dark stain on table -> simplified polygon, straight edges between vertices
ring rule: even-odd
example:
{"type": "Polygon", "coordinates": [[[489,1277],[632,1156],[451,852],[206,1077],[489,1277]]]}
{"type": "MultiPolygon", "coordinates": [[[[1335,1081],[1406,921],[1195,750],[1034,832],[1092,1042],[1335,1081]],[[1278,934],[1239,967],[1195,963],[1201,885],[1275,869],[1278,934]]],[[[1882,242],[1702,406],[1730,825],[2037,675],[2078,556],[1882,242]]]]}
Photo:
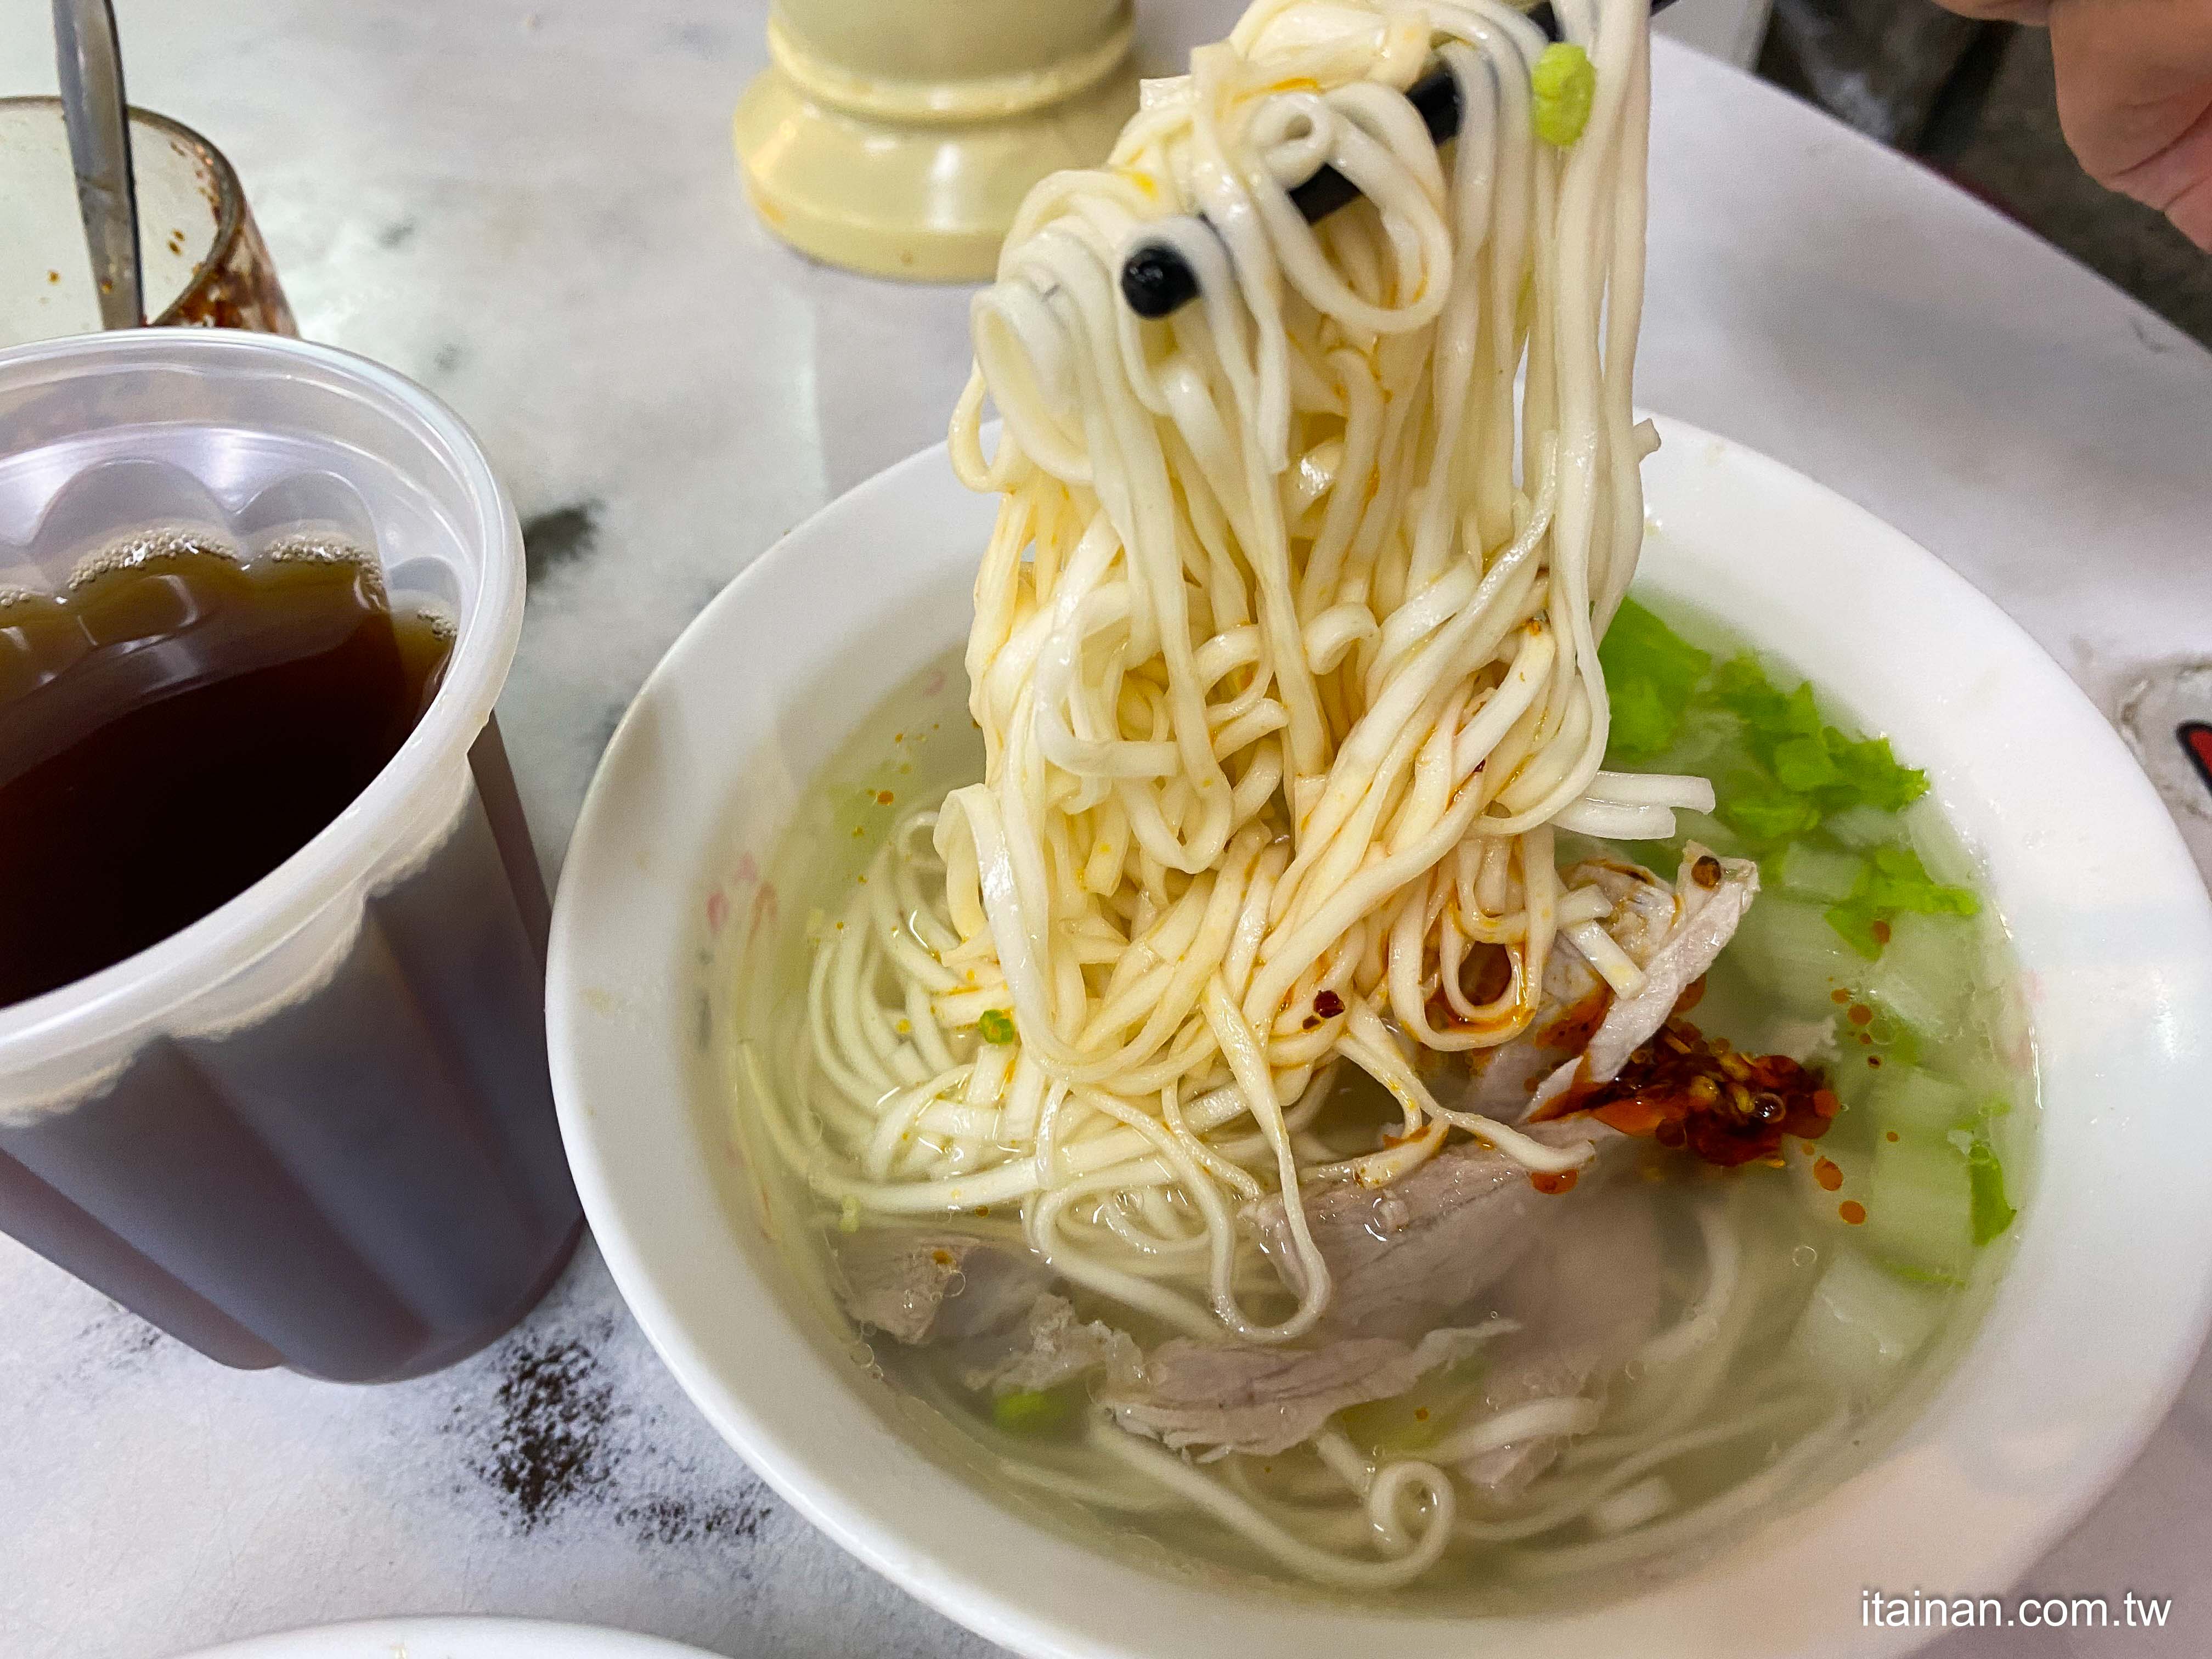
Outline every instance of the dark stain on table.
{"type": "Polygon", "coordinates": [[[634,1397],[636,1385],[614,1358],[616,1326],[608,1317],[558,1322],[551,1330],[519,1332],[486,1358],[488,1376],[495,1378],[487,1408],[481,1393],[454,1407],[449,1430],[475,1443],[466,1464],[518,1532],[527,1535],[555,1523],[604,1526],[609,1520],[647,1548],[713,1549],[757,1537],[775,1508],[764,1488],[737,1466],[736,1477],[666,1455],[670,1437],[658,1402],[634,1397]]]}
{"type": "Polygon", "coordinates": [[[184,1352],[182,1346],[155,1327],[119,1305],[110,1302],[105,1311],[85,1324],[77,1340],[88,1354],[96,1356],[95,1364],[103,1370],[118,1373],[143,1370],[167,1349],[184,1352]]]}
{"type": "Polygon", "coordinates": [[[586,499],[534,515],[521,525],[528,578],[532,583],[588,554],[596,544],[599,515],[604,504],[597,499],[586,499]]]}
{"type": "Polygon", "coordinates": [[[518,1341],[512,1346],[495,1395],[497,1428],[490,1448],[476,1461],[476,1472],[500,1492],[524,1533],[534,1531],[570,1504],[606,1486],[613,1471],[602,1441],[615,1410],[613,1388],[599,1376],[598,1363],[585,1339],[573,1336],[547,1342],[518,1341]]]}
{"type": "Polygon", "coordinates": [[[769,1510],[768,1504],[744,1500],[705,1502],[659,1494],[622,1507],[617,1512],[617,1520],[646,1542],[666,1547],[755,1538],[769,1510]]]}

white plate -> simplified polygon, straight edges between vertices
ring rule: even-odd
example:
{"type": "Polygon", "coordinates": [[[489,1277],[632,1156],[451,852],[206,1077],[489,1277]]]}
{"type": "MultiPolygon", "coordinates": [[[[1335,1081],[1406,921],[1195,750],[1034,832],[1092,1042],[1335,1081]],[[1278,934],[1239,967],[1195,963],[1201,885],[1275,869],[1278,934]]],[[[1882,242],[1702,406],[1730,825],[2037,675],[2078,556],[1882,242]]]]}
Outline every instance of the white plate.
{"type": "Polygon", "coordinates": [[[455,1616],[371,1620],[261,1636],[184,1656],[182,1659],[711,1659],[700,1650],[655,1638],[619,1632],[531,1620],[455,1616]]]}
{"type": "Polygon", "coordinates": [[[703,611],[651,678],[609,746],[571,846],[556,906],[548,994],[553,1081],[576,1180],[601,1248],[641,1326],[700,1408],[768,1481],[848,1549],[931,1604],[989,1638],[1031,1654],[1175,1656],[1256,1651],[1279,1658],[1387,1650],[1396,1659],[1636,1654],[1644,1659],[1899,1653],[1929,1633],[1862,1626],[1862,1588],[1996,1595],[2077,1519],[2136,1452],[2179,1387],[2212,1315],[2211,905],[2169,819],[2135,763],[2090,704],[2016,626],[1940,562],[1866,513],[1771,461],[1678,422],[1662,422],[1666,446],[1645,467],[1655,535],[1641,580],[1702,605],[1794,662],[1929,775],[1946,812],[1980,851],[2027,975],[2045,1089],[2039,1180],[2023,1206],[2014,1261],[1969,1352],[1901,1438],[1861,1474],[1684,1579],[1570,1619],[1412,1620],[1232,1595],[1156,1577],[1035,1528],[921,1456],[863,1398],[854,1370],[791,1294],[788,1273],[757,1226],[726,1211],[708,1165],[728,1156],[710,1087],[694,1069],[706,916],[750,914],[745,854],[762,865],[799,790],[860,714],[965,634],[970,585],[994,506],[962,490],[936,449],[887,471],[791,533],[703,611]]]}

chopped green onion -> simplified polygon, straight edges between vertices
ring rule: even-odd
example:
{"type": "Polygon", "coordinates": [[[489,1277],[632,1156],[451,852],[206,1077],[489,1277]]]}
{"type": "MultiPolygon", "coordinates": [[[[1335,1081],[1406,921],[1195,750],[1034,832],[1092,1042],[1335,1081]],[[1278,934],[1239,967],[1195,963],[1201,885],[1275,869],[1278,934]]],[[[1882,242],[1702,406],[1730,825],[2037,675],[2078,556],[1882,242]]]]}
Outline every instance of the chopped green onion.
{"type": "Polygon", "coordinates": [[[978,1020],[979,1030],[985,1041],[993,1044],[1002,1046],[1012,1043],[1016,1038],[1016,1027],[1011,1016],[1006,1011],[990,1009],[983,1012],[978,1020]]]}
{"type": "Polygon", "coordinates": [[[1533,66],[1534,121],[1540,137],[1561,149],[1573,144],[1583,133],[1591,111],[1595,85],[1595,71],[1583,48],[1568,42],[1548,46],[1533,66]]]}
{"type": "Polygon", "coordinates": [[[1047,1390],[1018,1390],[998,1396],[992,1403],[992,1419],[999,1428],[1013,1434],[1033,1435],[1047,1434],[1066,1425],[1074,1407],[1074,1391],[1065,1388],[1047,1390]]]}

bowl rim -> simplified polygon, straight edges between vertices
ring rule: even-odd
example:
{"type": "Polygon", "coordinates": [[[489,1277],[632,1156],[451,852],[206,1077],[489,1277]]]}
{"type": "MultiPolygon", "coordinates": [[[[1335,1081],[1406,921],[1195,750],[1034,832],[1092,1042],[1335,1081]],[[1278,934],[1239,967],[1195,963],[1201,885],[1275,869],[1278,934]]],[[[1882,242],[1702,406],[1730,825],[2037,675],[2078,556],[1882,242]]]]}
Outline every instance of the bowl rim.
{"type": "MultiPolygon", "coordinates": [[[[748,1463],[802,1514],[875,1570],[977,1634],[1030,1653],[1121,1655],[1153,1650],[1104,1627],[1038,1609],[1043,1592],[1010,1594],[953,1559],[966,1544],[891,1524],[826,1464],[834,1453],[784,1441],[705,1353],[678,1305],[674,1270],[654,1255],[609,1164],[620,1117],[592,1111],[593,1100],[635,1100],[594,1069],[585,1030],[591,955],[579,891],[630,852],[621,847],[611,775],[646,712],[657,710],[796,559],[818,556],[817,541],[843,518],[915,488],[917,473],[946,471],[940,444],[885,469],[811,515],[733,579],[672,645],[613,734],[579,817],[555,908],[547,990],[549,1042],[556,1104],[576,1185],[615,1281],[651,1343],[694,1402],[748,1463]]],[[[2212,904],[2175,828],[2134,759],[2079,689],[2021,627],[1939,559],[1849,500],[1757,452],[1671,418],[1659,417],[1667,450],[1795,495],[1844,531],[1913,564],[1920,578],[2063,719],[2110,786],[2100,807],[2119,819],[2130,863],[2171,902],[2165,943],[2189,993],[2163,1012],[2186,1056],[2212,1057],[2212,904]]],[[[2100,1500],[2168,1412],[2212,1323],[2212,1220],[2196,1225],[2191,1258],[2161,1263],[2160,1320],[2136,1332],[2139,1350],[2081,1462],[2040,1474],[2042,1495],[2012,1504],[1990,1538],[1972,1540],[1974,1566],[2010,1584],[2100,1500]]],[[[1698,1601],[1681,1595],[1782,1531],[1803,1560],[1812,1516],[1827,1531],[1870,1547],[1882,1535],[1860,1510],[1833,1510],[1837,1499],[1890,1468],[1890,1450],[1835,1491],[1761,1527],[1711,1563],[1591,1613],[1440,1620],[1407,1613],[1335,1616],[1299,1601],[1283,1603],[1300,1623],[1344,1634],[1432,1625],[1470,1638],[1480,1622],[1527,1652],[1579,1652],[1594,1638],[1608,1646],[1631,1628],[1612,1615],[1645,1607],[1666,1616],[1698,1601]]],[[[1865,1655],[1905,1651],[1940,1632],[1853,1626],[1793,1650],[1865,1655]]],[[[1092,1548],[1061,1544],[1164,1610],[1192,1589],[1092,1548]]],[[[1993,1304],[1937,1392],[1956,1394],[1970,1368],[1986,1388],[1990,1366],[1969,1363],[1993,1341],[2000,1309],[1993,1304]]],[[[1048,1556],[1054,1544],[1047,1530],[994,1504],[993,1510],[1048,1556]]],[[[2026,1291],[2015,1261],[1997,1291],[2015,1320],[2026,1291]]],[[[1936,1401],[1919,1403],[1905,1435],[1917,1439],[1938,1414],[1936,1401]]],[[[1721,1653],[1720,1630],[1705,1629],[1688,1651],[1721,1653]]],[[[948,1498],[965,1482],[932,1466],[948,1498]]],[[[1662,493],[1653,525],[1663,538],[1669,510],[1662,493]]],[[[1207,1602],[1231,1603],[1231,1594],[1205,1588],[1207,1602]]],[[[1913,1467],[1923,1490],[1930,1474],[1923,1456],[1913,1467]]],[[[1778,1651],[1756,1642],[1743,1653],[1778,1651]]]]}

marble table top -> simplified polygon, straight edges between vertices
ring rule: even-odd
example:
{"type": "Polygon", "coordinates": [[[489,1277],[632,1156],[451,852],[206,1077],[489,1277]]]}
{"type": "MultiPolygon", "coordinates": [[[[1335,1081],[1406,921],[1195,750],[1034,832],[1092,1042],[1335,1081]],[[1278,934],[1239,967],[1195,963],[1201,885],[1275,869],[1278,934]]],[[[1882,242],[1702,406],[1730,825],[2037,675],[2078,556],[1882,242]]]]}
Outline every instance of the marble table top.
{"type": "MultiPolygon", "coordinates": [[[[774,242],[742,203],[727,143],[730,106],[763,58],[763,0],[483,0],[428,6],[417,0],[119,0],[133,100],[199,127],[237,163],[305,332],[384,359],[447,398],[482,436],[527,523],[533,577],[527,630],[500,714],[549,869],[557,860],[600,747],[642,676],[702,602],[789,526],[881,466],[937,438],[966,368],[964,290],[884,285],[813,265],[774,242]]],[[[982,1653],[987,1647],[852,1562],[762,1486],[694,1413],[635,1328],[589,1243],[543,1307],[487,1353],[423,1382],[368,1390],[216,1368],[0,1238],[0,1651],[12,1659],[153,1659],[232,1636],[375,1613],[487,1611],[600,1623],[683,1638],[725,1655],[982,1653]]],[[[1656,63],[1650,291],[1638,386],[1644,402],[1765,449],[1899,524],[1999,600],[2115,719],[2131,710],[2205,868],[2212,872],[2212,800],[2166,755],[2174,706],[2212,717],[2212,677],[2174,678],[2212,653],[2212,357],[2124,295],[1945,184],[1734,71],[1668,46],[1656,63]]],[[[1942,1659],[2212,1650],[2212,1366],[2201,1366],[2172,1415],[2116,1491],[2022,1581],[2039,1593],[2174,1596],[2169,1632],[1953,1636],[1942,1659]]],[[[0,13],[0,94],[52,89],[43,7],[0,13]]],[[[1159,0],[1145,19],[1152,51],[1219,32],[1232,6],[1159,0]]]]}

